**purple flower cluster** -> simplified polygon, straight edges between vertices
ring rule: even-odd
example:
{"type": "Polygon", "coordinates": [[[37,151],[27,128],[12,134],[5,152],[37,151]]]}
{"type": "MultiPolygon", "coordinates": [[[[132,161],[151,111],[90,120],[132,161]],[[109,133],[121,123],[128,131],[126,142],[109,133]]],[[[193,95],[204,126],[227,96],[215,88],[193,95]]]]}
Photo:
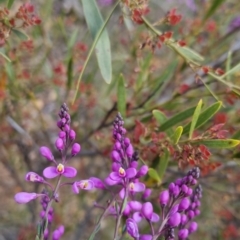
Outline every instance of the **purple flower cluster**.
{"type": "Polygon", "coordinates": [[[180,240],[187,239],[190,234],[196,231],[198,226],[196,222],[193,221],[194,217],[200,214],[200,199],[202,196],[202,190],[200,186],[196,186],[197,180],[200,176],[200,172],[199,168],[194,168],[188,172],[186,176],[171,183],[170,184],[168,189],[161,192],[159,196],[159,201],[161,209],[161,214],[160,218],[156,213],[153,212],[153,205],[149,202],[144,203],[141,208],[129,217],[126,222],[127,231],[134,239],[139,240],[156,240],[159,236],[163,237],[167,240],[171,240],[175,239],[175,230],[178,230],[178,239],[180,240]],[[139,235],[138,222],[144,217],[149,223],[151,227],[151,234],[139,235]],[[160,222],[156,228],[152,225],[156,222],[160,222]]]}
{"type": "MultiPolygon", "coordinates": [[[[55,166],[46,167],[43,171],[43,176],[47,179],[52,179],[58,177],[57,183],[55,188],[51,183],[47,181],[41,176],[34,172],[28,172],[25,177],[26,181],[45,184],[46,186],[50,188],[51,192],[43,191],[41,194],[35,193],[20,192],[15,195],[15,201],[18,203],[26,203],[39,197],[42,197],[41,203],[43,210],[40,215],[42,219],[42,222],[40,228],[41,229],[39,239],[47,239],[49,234],[48,235],[49,229],[47,225],[52,223],[53,217],[53,210],[51,206],[53,201],[58,202],[58,194],[59,188],[67,183],[61,183],[62,177],[69,178],[74,178],[77,173],[76,169],[67,165],[68,160],[80,152],[81,148],[80,144],[74,142],[76,135],[75,131],[70,128],[71,117],[68,113],[68,109],[65,103],[61,106],[59,114],[60,120],[56,123],[60,130],[57,138],[55,144],[56,149],[60,151],[61,155],[61,161],[56,161],[51,151],[48,147],[44,146],[40,147],[40,153],[43,157],[55,166]]],[[[61,237],[64,232],[64,228],[65,227],[61,226],[53,232],[52,237],[53,240],[57,240],[61,237]]]]}

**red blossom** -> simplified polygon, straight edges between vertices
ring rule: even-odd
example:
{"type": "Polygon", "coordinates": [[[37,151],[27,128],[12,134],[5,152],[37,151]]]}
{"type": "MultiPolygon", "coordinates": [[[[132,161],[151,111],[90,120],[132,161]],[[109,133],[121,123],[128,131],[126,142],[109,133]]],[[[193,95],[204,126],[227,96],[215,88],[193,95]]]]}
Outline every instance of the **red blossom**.
{"type": "Polygon", "coordinates": [[[169,25],[174,25],[178,24],[181,20],[182,19],[182,15],[178,14],[177,16],[176,11],[176,9],[171,9],[173,10],[170,10],[166,17],[167,23],[171,24],[169,25]]]}

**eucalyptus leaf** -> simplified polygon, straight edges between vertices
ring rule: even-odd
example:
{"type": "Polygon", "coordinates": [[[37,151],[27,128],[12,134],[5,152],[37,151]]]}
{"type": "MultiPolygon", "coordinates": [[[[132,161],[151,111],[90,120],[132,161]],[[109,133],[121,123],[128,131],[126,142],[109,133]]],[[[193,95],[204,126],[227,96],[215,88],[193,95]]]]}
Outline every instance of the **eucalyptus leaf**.
{"type": "Polygon", "coordinates": [[[183,131],[183,127],[182,126],[178,126],[176,129],[172,138],[172,140],[175,145],[178,144],[178,143],[183,131]]]}
{"type": "Polygon", "coordinates": [[[87,24],[93,39],[96,39],[98,36],[98,40],[95,47],[98,64],[103,78],[107,83],[110,83],[112,78],[112,70],[111,55],[111,51],[110,42],[107,30],[105,27],[101,32],[102,27],[104,26],[104,22],[95,0],[82,0],[83,8],[84,13],[87,24]],[[101,35],[99,36],[100,31],[101,35]]]}
{"type": "Polygon", "coordinates": [[[12,29],[12,32],[21,40],[25,41],[29,39],[28,35],[21,31],[17,29],[12,29]]]}
{"type": "Polygon", "coordinates": [[[151,178],[159,183],[160,181],[161,183],[161,179],[156,170],[152,168],[149,168],[148,173],[148,174],[151,178]]]}
{"type": "Polygon", "coordinates": [[[189,135],[189,139],[193,138],[192,137],[193,132],[195,128],[197,122],[201,111],[202,105],[202,98],[198,103],[193,115],[190,128],[189,135]]]}
{"type": "Polygon", "coordinates": [[[210,139],[208,140],[199,140],[191,141],[192,144],[202,144],[208,147],[213,148],[232,148],[240,144],[240,140],[232,139],[210,139]]]}
{"type": "Polygon", "coordinates": [[[219,7],[225,0],[214,0],[210,3],[212,3],[211,6],[207,12],[204,17],[204,21],[206,21],[219,7]]]}

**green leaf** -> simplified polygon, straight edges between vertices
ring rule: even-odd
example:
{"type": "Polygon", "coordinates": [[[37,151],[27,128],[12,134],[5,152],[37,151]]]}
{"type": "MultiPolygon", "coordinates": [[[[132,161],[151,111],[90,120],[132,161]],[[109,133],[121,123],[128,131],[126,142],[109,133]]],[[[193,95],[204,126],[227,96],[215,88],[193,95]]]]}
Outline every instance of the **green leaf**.
{"type": "Polygon", "coordinates": [[[72,85],[73,75],[73,58],[71,58],[73,57],[69,58],[69,60],[67,64],[67,88],[70,89],[72,85]]]}
{"type": "MultiPolygon", "coordinates": [[[[222,106],[222,102],[218,101],[220,102],[217,102],[212,105],[206,109],[200,114],[197,122],[195,126],[195,130],[196,129],[198,128],[204,124],[211,118],[216,114],[221,107],[222,106]]],[[[186,125],[183,130],[183,134],[188,133],[190,129],[191,123],[190,123],[186,125]]]]}
{"type": "Polygon", "coordinates": [[[10,9],[14,2],[14,0],[8,0],[7,7],[9,9],[10,9]]]}
{"type": "Polygon", "coordinates": [[[148,174],[151,178],[159,183],[160,181],[161,183],[161,179],[156,170],[152,168],[149,168],[148,173],[148,174]]]}
{"type": "Polygon", "coordinates": [[[11,62],[10,58],[9,58],[1,51],[0,50],[0,55],[5,58],[8,62],[11,62]]]}
{"type": "MultiPolygon", "coordinates": [[[[167,121],[167,116],[166,118],[165,114],[158,110],[153,110],[152,112],[154,117],[158,122],[160,125],[160,126],[165,122],[167,121]]],[[[166,132],[169,137],[173,135],[173,133],[174,133],[172,129],[171,128],[167,130],[166,131],[166,132]]],[[[165,131],[165,130],[166,129],[162,130],[165,131]]]]}
{"type": "Polygon", "coordinates": [[[199,140],[191,141],[192,144],[202,144],[208,147],[213,148],[232,148],[240,144],[240,140],[232,139],[211,139],[209,140],[199,140]]]}
{"type": "MultiPolygon", "coordinates": [[[[104,79],[108,84],[111,82],[112,76],[111,50],[109,36],[106,28],[104,28],[96,44],[96,54],[101,74],[104,79]]],[[[95,0],[82,0],[83,8],[84,13],[87,24],[93,39],[96,39],[104,24],[103,18],[102,17],[95,0]]]]}
{"type": "Polygon", "coordinates": [[[169,151],[166,149],[164,149],[164,153],[161,157],[160,162],[158,166],[158,170],[160,179],[162,180],[167,168],[169,160],[169,151]]]}
{"type": "Polygon", "coordinates": [[[183,127],[182,126],[178,126],[176,129],[172,138],[173,142],[175,145],[178,144],[178,143],[183,131],[183,127]]]}
{"type": "Polygon", "coordinates": [[[224,77],[229,76],[238,72],[240,72],[240,63],[238,64],[227,72],[220,77],[222,78],[226,78],[224,77]]]}
{"type": "Polygon", "coordinates": [[[123,117],[123,119],[126,115],[126,95],[124,83],[124,78],[122,74],[121,73],[118,81],[117,93],[118,101],[117,108],[118,106],[118,111],[120,112],[123,117]]]}
{"type": "Polygon", "coordinates": [[[206,21],[217,9],[225,0],[213,0],[212,3],[212,5],[211,6],[207,12],[204,17],[204,21],[206,21]]]}
{"type": "Polygon", "coordinates": [[[12,29],[12,31],[19,39],[24,41],[29,39],[28,35],[23,32],[16,29],[12,29]]]}
{"type": "Polygon", "coordinates": [[[194,51],[194,50],[187,47],[182,47],[175,45],[171,45],[171,47],[183,57],[187,60],[191,60],[190,61],[194,62],[197,61],[195,62],[203,61],[204,59],[201,55],[194,51]]]}
{"type": "Polygon", "coordinates": [[[198,103],[193,115],[190,128],[189,135],[189,139],[193,138],[192,137],[193,132],[195,128],[196,124],[200,114],[202,106],[202,98],[198,103]]]}
{"type": "Polygon", "coordinates": [[[237,139],[240,138],[240,130],[237,131],[237,133],[236,131],[232,137],[233,139],[237,139]]]}
{"type": "Polygon", "coordinates": [[[159,127],[159,131],[164,131],[183,121],[192,116],[194,112],[196,107],[191,107],[193,108],[190,108],[173,116],[173,117],[169,119],[165,122],[159,127]]]}

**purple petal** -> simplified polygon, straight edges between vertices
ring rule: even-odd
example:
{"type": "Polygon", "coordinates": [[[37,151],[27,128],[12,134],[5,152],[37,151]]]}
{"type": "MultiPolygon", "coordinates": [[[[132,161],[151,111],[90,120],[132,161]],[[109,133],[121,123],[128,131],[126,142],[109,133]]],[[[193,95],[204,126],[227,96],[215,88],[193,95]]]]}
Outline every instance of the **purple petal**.
{"type": "Polygon", "coordinates": [[[81,148],[80,144],[76,143],[74,143],[72,147],[71,153],[73,157],[74,156],[76,155],[80,152],[81,148]]]}
{"type": "Polygon", "coordinates": [[[105,189],[105,186],[102,180],[98,178],[94,177],[92,177],[88,180],[90,180],[94,183],[94,187],[100,189],[105,189]]]}
{"type": "Polygon", "coordinates": [[[141,192],[145,190],[145,185],[144,184],[140,182],[134,183],[131,182],[129,185],[129,191],[132,192],[141,192]]]}
{"type": "Polygon", "coordinates": [[[21,193],[17,193],[14,198],[16,199],[14,200],[18,203],[23,204],[28,202],[32,200],[37,198],[39,196],[35,193],[31,193],[23,192],[19,192],[21,193]]]}
{"type": "Polygon", "coordinates": [[[112,186],[118,184],[118,182],[113,180],[109,177],[108,177],[104,180],[107,185],[112,186]]]}
{"type": "Polygon", "coordinates": [[[132,210],[135,211],[140,211],[142,207],[142,203],[138,201],[129,201],[129,203],[128,203],[132,210]]]}
{"type": "Polygon", "coordinates": [[[152,240],[152,235],[147,234],[143,234],[142,236],[141,234],[139,240],[152,240]]]}
{"type": "Polygon", "coordinates": [[[79,189],[77,185],[77,182],[74,182],[72,186],[72,189],[75,194],[78,194],[79,193],[79,189]]]}
{"type": "Polygon", "coordinates": [[[75,168],[71,167],[65,167],[64,170],[63,175],[68,178],[72,178],[76,176],[77,172],[77,170],[75,168]]]}
{"type": "Polygon", "coordinates": [[[46,168],[45,168],[43,172],[44,177],[49,178],[49,179],[54,178],[59,175],[57,171],[56,172],[56,167],[51,166],[46,168]]]}
{"type": "Polygon", "coordinates": [[[128,178],[132,178],[136,176],[137,172],[135,168],[128,168],[126,171],[126,177],[128,178]]]}
{"type": "Polygon", "coordinates": [[[125,195],[125,189],[123,187],[119,193],[120,198],[123,199],[124,199],[125,195]]]}
{"type": "Polygon", "coordinates": [[[133,214],[133,218],[137,223],[141,221],[142,219],[142,214],[140,212],[136,212],[133,214]]]}
{"type": "Polygon", "coordinates": [[[158,222],[160,219],[159,215],[153,212],[151,220],[151,222],[158,222]]]}
{"type": "Polygon", "coordinates": [[[111,179],[118,182],[122,180],[123,179],[119,176],[118,172],[111,172],[109,176],[111,179]]]}

